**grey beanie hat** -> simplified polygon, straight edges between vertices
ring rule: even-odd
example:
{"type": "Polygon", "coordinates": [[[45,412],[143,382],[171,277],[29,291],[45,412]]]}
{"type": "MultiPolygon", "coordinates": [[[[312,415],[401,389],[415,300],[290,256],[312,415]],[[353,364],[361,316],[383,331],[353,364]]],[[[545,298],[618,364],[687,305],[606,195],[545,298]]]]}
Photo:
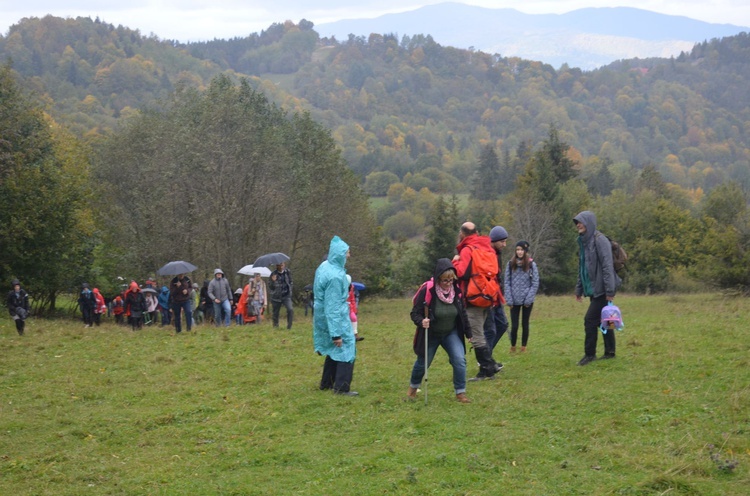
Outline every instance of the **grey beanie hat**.
{"type": "Polygon", "coordinates": [[[491,229],[489,235],[492,242],[508,239],[508,234],[505,228],[501,226],[496,226],[491,229]]]}

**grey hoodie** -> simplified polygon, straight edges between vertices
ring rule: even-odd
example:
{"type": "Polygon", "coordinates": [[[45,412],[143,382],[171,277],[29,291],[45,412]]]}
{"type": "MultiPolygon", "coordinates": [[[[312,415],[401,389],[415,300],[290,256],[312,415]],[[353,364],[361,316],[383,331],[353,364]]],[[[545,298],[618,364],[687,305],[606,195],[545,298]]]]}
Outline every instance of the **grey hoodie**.
{"type": "Polygon", "coordinates": [[[595,214],[590,211],[584,211],[576,215],[573,220],[582,224],[587,228],[582,237],[582,241],[584,252],[584,258],[589,279],[593,289],[593,295],[584,295],[580,272],[575,291],[577,296],[590,296],[597,297],[605,295],[614,297],[619,278],[614,271],[612,258],[611,245],[607,237],[597,230],[597,223],[595,214]]]}

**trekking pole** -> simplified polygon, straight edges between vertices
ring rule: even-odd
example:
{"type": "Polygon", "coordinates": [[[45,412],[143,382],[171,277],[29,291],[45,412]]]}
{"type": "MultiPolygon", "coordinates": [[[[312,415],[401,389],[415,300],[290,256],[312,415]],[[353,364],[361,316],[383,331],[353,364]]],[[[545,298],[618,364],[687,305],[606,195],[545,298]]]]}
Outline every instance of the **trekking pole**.
{"type": "MultiPolygon", "coordinates": [[[[429,365],[428,360],[428,333],[429,327],[424,329],[425,335],[425,357],[424,361],[425,365],[424,382],[424,390],[425,406],[428,402],[427,386],[428,374],[428,369],[429,365]]],[[[427,305],[424,308],[425,319],[429,319],[429,309],[427,305]]]]}

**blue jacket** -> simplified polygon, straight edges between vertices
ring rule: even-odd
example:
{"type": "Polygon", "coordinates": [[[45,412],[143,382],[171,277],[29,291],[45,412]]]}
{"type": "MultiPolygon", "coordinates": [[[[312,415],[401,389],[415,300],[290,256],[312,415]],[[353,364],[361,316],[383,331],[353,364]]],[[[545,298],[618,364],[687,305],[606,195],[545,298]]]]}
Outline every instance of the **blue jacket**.
{"type": "Polygon", "coordinates": [[[531,261],[528,273],[524,272],[522,268],[518,266],[511,267],[513,259],[506,264],[504,279],[504,295],[508,306],[515,306],[530,305],[534,303],[535,297],[539,287],[539,274],[537,266],[535,262],[531,261]]]}
{"type": "Polygon", "coordinates": [[[314,303],[313,332],[313,342],[315,351],[323,355],[329,356],[332,360],[340,362],[353,362],[356,356],[355,338],[350,318],[350,311],[348,302],[349,286],[345,271],[346,257],[349,247],[340,237],[334,236],[330,243],[327,260],[320,264],[316,271],[313,285],[314,303]],[[333,342],[334,337],[340,337],[343,342],[341,347],[337,347],[333,342]]]}

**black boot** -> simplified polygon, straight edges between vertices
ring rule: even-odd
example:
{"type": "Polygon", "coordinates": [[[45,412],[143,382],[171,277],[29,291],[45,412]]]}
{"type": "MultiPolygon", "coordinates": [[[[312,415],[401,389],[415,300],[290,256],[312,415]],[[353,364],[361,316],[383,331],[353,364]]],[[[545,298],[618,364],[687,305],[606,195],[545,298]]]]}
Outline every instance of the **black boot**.
{"type": "Polygon", "coordinates": [[[475,381],[492,379],[499,369],[497,364],[492,357],[491,351],[485,347],[474,348],[476,358],[479,364],[479,371],[476,377],[469,379],[469,381],[475,381]]]}
{"type": "Polygon", "coordinates": [[[23,320],[20,319],[16,320],[16,326],[19,336],[23,336],[24,335],[25,321],[23,320]]]}

